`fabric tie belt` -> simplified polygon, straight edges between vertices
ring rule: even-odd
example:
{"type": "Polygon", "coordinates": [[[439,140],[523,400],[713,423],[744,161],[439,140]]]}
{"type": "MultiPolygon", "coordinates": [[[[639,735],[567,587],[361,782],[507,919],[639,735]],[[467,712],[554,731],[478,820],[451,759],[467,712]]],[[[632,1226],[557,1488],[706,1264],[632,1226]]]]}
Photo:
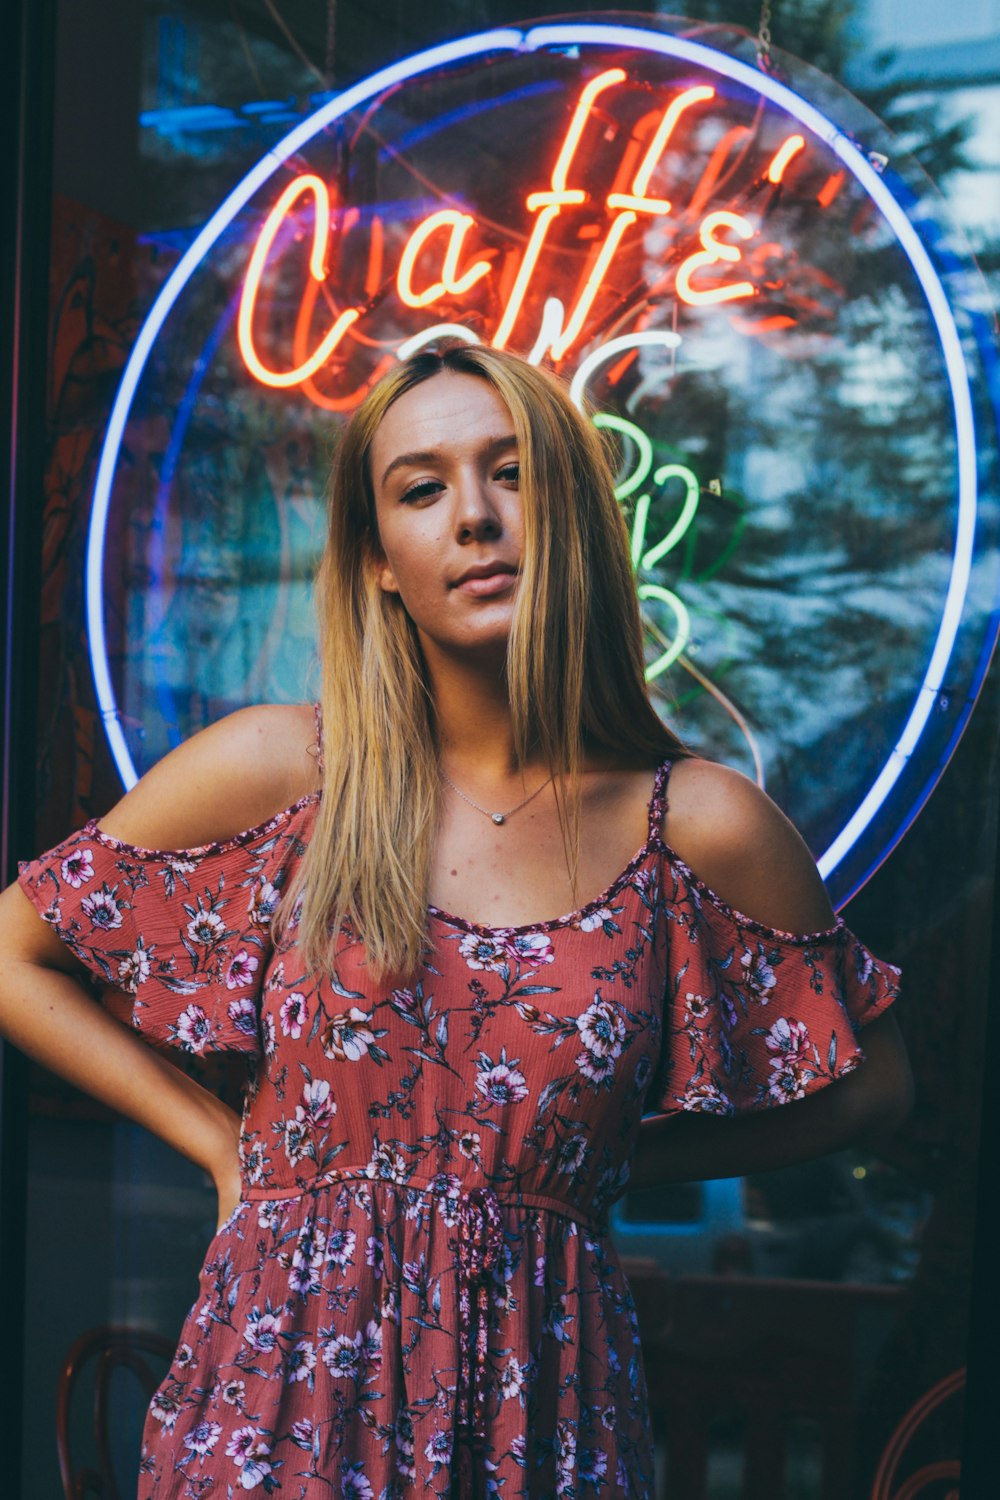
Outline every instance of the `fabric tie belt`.
{"type": "Polygon", "coordinates": [[[456,1500],[474,1500],[488,1493],[485,1455],[487,1416],[490,1294],[495,1271],[501,1266],[505,1244],[501,1205],[517,1209],[541,1208],[597,1233],[606,1227],[562,1201],[538,1195],[517,1194],[502,1198],[491,1188],[485,1187],[463,1192],[458,1203],[457,1239],[452,1241],[458,1275],[459,1365],[456,1393],[455,1440],[452,1493],[456,1500]]]}
{"type": "Polygon", "coordinates": [[[477,1446],[485,1441],[484,1409],[487,1389],[486,1374],[488,1351],[489,1282],[500,1261],[504,1245],[504,1234],[498,1197],[491,1188],[478,1188],[462,1194],[459,1205],[457,1251],[460,1360],[458,1390],[456,1394],[456,1436],[477,1446]]]}

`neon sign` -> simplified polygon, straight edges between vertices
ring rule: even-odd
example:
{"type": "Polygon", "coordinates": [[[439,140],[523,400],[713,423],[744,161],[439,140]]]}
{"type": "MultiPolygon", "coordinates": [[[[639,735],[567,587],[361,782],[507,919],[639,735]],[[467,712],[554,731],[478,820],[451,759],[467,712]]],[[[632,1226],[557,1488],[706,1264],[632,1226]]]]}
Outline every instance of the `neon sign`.
{"type": "MultiPolygon", "coordinates": [[[[360,332],[365,306],[343,308],[309,355],[302,357],[303,329],[315,305],[317,286],[328,280],[332,207],[328,186],[313,173],[302,173],[285,187],[267,216],[251,254],[241,297],[238,324],[239,348],[248,372],[264,385],[285,389],[306,383],[328,363],[352,328],[360,332]],[[254,317],[265,273],[276,274],[274,247],[288,224],[298,230],[303,199],[310,202],[307,281],[296,326],[296,363],[280,372],[269,365],[259,351],[254,317]]],[[[608,219],[603,239],[581,274],[576,302],[564,325],[562,302],[551,298],[541,331],[529,346],[536,363],[547,357],[561,363],[582,337],[601,290],[606,285],[627,232],[639,223],[640,215],[665,218],[674,206],[669,198],[649,196],[650,183],[685,114],[716,101],[716,89],[703,85],[685,88],[639,122],[650,138],[644,150],[637,132],[631,135],[612,182],[628,183],[625,193],[613,187],[604,198],[608,219]]],[[[568,210],[592,209],[593,191],[567,185],[587,136],[593,133],[599,99],[605,133],[614,95],[628,80],[622,67],[602,72],[582,87],[564,136],[557,147],[548,187],[527,192],[524,206],[534,220],[490,342],[499,349],[511,344],[555,221],[568,210]]],[[[484,232],[472,214],[448,207],[426,216],[408,236],[393,280],[399,301],[412,309],[426,309],[441,301],[460,304],[495,268],[488,258],[470,259],[466,244],[470,231],[481,244],[484,232]],[[416,285],[417,265],[424,267],[424,285],[416,285]]],[[[755,228],[746,216],[726,209],[705,214],[696,228],[697,249],[686,255],[676,267],[674,286],[678,299],[694,307],[754,298],[759,288],[753,280],[720,278],[719,272],[744,260],[741,244],[754,238],[755,228]]],[[[773,154],[763,174],[772,186],[780,185],[790,162],[806,148],[802,134],[789,135],[773,154]]],[[[301,259],[302,232],[286,237],[285,253],[301,259]]],[[[781,245],[771,245],[771,254],[782,255],[781,245]]],[[[375,219],[378,230],[381,260],[381,220],[375,219]]]]}
{"type": "MultiPolygon", "coordinates": [[[[648,630],[647,676],[669,712],[679,703],[683,733],[767,782],[810,836],[837,899],[856,888],[928,793],[972,703],[943,712],[943,687],[958,675],[974,686],[992,642],[984,628],[970,663],[970,631],[989,589],[974,566],[981,546],[976,447],[992,444],[991,412],[976,409],[971,326],[898,177],[794,88],[758,71],[747,57],[656,28],[566,23],[488,32],[403,60],[326,103],[269,151],[213,215],[167,278],[138,337],[116,398],[98,471],[88,554],[88,622],[98,694],[113,752],[127,785],[137,774],[108,658],[103,597],[105,534],[128,496],[121,445],[148,405],[160,415],[166,371],[192,370],[170,442],[170,485],[157,492],[195,547],[205,528],[178,485],[208,381],[257,454],[260,432],[276,432],[275,457],[252,467],[280,489],[290,448],[305,453],[392,362],[444,334],[513,349],[557,367],[623,449],[618,493],[629,518],[632,558],[648,630]],[[925,402],[920,424],[947,468],[922,585],[930,612],[912,625],[901,661],[881,666],[866,613],[889,574],[889,536],[906,533],[905,500],[871,482],[861,460],[867,409],[891,398],[902,412],[925,402]],[[925,377],[915,397],[902,376],[865,386],[867,368],[892,369],[857,310],[868,306],[865,257],[881,259],[877,307],[915,342],[925,377]],[[837,806],[814,807],[831,735],[853,748],[837,806]],[[847,720],[853,700],[881,705],[856,733],[847,720]],[[771,718],[787,683],[794,693],[794,714],[771,718]],[[847,424],[832,470],[825,434],[847,424]],[[906,690],[889,701],[878,685],[888,674],[906,690]],[[812,577],[837,580],[829,603],[812,577]],[[227,312],[218,323],[218,285],[227,287],[227,312]],[[472,112],[467,69],[480,69],[472,112]],[[799,724],[813,737],[788,745],[799,724]],[[832,692],[821,673],[841,674],[832,692]],[[453,120],[461,148],[448,147],[453,120]]],[[[146,677],[163,697],[166,663],[178,661],[178,694],[199,669],[184,636],[181,576],[157,540],[146,677]]],[[[227,677],[218,712],[240,700],[242,666],[227,677]]],[[[870,419],[892,452],[897,433],[889,410],[870,419]]],[[[255,676],[255,698],[287,692],[287,669],[269,690],[255,676]]],[[[282,640],[273,629],[254,657],[267,662],[282,640]]],[[[164,537],[169,519],[158,509],[152,536],[164,537]]]]}

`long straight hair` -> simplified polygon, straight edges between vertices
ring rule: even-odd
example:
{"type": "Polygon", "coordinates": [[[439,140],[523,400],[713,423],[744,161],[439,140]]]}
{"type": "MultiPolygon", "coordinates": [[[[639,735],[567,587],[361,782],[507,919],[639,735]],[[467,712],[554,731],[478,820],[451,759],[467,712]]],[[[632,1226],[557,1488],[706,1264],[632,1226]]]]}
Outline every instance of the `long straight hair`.
{"type": "Polygon", "coordinates": [[[331,970],[340,930],[362,939],[368,969],[376,977],[413,975],[426,955],[429,876],[441,787],[434,709],[415,627],[397,595],[382,590],[377,576],[381,555],[370,463],[371,444],[384,414],[404,393],[446,371],[472,376],[490,384],[510,411],[518,448],[524,541],[505,670],[518,764],[535,756],[554,774],[558,813],[571,881],[576,892],[582,766],[586,752],[605,748],[639,766],[690,753],[653,711],[645,686],[641,621],[625,523],[616,501],[605,442],[557,379],[506,352],[452,343],[401,362],[372,389],[346,426],[336,451],[328,499],[328,533],[316,583],[321,665],[325,764],[322,797],[310,845],[275,915],[279,933],[300,904],[298,943],[310,968],[331,970]]]}

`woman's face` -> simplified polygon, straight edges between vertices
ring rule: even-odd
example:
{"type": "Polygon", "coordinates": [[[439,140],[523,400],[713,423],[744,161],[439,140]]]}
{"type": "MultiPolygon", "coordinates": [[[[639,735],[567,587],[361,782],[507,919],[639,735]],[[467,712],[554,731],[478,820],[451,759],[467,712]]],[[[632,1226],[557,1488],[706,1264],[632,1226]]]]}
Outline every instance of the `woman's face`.
{"type": "Polygon", "coordinates": [[[369,456],[382,555],[377,576],[384,591],[397,593],[416,626],[429,666],[436,656],[471,653],[494,656],[505,652],[518,588],[523,539],[517,446],[510,411],[486,379],[445,370],[405,393],[388,410],[375,433],[369,456]]]}

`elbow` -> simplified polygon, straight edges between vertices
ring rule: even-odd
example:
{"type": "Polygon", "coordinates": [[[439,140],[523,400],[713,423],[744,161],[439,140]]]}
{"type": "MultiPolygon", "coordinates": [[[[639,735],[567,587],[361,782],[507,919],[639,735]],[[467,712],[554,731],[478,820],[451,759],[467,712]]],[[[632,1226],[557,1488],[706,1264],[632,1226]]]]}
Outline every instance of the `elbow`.
{"type": "Polygon", "coordinates": [[[869,1108],[860,1119],[854,1137],[855,1143],[876,1148],[888,1137],[894,1134],[905,1124],[912,1114],[914,1100],[912,1086],[901,1088],[879,1101],[877,1105],[869,1108]]]}
{"type": "Polygon", "coordinates": [[[854,1129],[851,1136],[857,1143],[867,1144],[876,1142],[900,1129],[912,1115],[915,1096],[914,1078],[905,1047],[897,1033],[890,1048],[880,1049],[878,1057],[871,1057],[857,1069],[853,1076],[858,1084],[853,1103],[854,1129]]]}
{"type": "Polygon", "coordinates": [[[895,1109],[891,1129],[898,1128],[909,1119],[913,1111],[915,1100],[915,1082],[908,1056],[903,1049],[900,1059],[893,1097],[895,1109]]]}

